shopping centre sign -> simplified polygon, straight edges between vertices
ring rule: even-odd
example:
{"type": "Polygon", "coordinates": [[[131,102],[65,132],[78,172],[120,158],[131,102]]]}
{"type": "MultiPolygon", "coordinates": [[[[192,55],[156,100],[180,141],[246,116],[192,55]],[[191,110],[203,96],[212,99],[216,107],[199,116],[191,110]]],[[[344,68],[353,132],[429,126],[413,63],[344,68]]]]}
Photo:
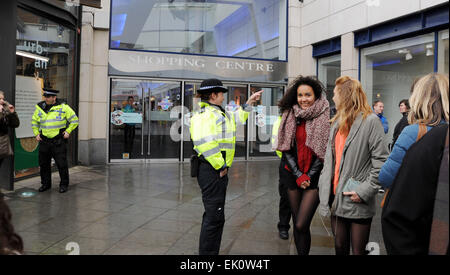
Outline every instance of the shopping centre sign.
{"type": "Polygon", "coordinates": [[[213,77],[228,80],[247,81],[278,82],[284,82],[284,78],[287,77],[287,63],[280,61],[252,60],[248,59],[215,57],[211,56],[188,55],[145,52],[114,50],[110,50],[109,55],[109,71],[110,75],[142,76],[151,77],[161,77],[201,79],[213,77]]]}

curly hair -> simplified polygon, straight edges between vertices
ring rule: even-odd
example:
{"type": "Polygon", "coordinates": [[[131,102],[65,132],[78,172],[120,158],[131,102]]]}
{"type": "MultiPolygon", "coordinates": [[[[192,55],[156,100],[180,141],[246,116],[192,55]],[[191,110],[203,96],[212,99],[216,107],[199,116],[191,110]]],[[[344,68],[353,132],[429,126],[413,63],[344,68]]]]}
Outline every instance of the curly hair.
{"type": "Polygon", "coordinates": [[[19,235],[15,233],[13,226],[11,222],[12,215],[10,210],[8,206],[4,200],[4,195],[0,192],[0,255],[5,255],[17,253],[23,254],[23,243],[22,239],[19,235]]]}
{"type": "Polygon", "coordinates": [[[325,89],[324,85],[314,76],[304,76],[300,75],[291,82],[287,89],[286,93],[280,101],[279,100],[278,106],[280,109],[280,114],[287,110],[291,109],[295,104],[298,104],[297,99],[297,90],[299,86],[304,85],[310,86],[313,89],[316,100],[320,98],[325,89]]]}

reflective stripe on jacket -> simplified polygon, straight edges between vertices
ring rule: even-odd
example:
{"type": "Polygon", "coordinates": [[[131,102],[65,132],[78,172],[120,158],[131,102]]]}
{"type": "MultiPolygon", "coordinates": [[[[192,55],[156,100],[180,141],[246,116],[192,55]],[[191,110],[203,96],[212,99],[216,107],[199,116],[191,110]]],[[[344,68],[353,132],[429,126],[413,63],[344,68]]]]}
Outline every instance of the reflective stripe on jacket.
{"type": "Polygon", "coordinates": [[[61,103],[52,107],[47,113],[39,105],[37,105],[31,121],[32,129],[35,136],[41,133],[44,136],[48,138],[52,138],[58,135],[61,129],[66,129],[65,131],[70,134],[79,124],[79,120],[74,111],[65,103],[61,103]],[[67,123],[70,125],[67,128],[67,123]]]}
{"type": "Polygon", "coordinates": [[[201,109],[192,116],[190,123],[190,134],[194,145],[194,149],[198,154],[203,156],[216,170],[226,167],[230,167],[233,161],[235,152],[236,132],[236,120],[244,124],[247,119],[249,114],[248,109],[244,110],[241,108],[234,113],[223,112],[219,107],[203,102],[199,103],[201,109]],[[223,157],[221,152],[225,152],[226,164],[223,157]]]}
{"type": "MultiPolygon", "coordinates": [[[[282,117],[280,115],[277,120],[274,124],[272,130],[272,137],[271,141],[272,143],[272,147],[276,147],[277,146],[278,138],[278,132],[282,117]]],[[[276,153],[279,158],[282,158],[282,152],[277,150],[276,149],[276,153]]]]}

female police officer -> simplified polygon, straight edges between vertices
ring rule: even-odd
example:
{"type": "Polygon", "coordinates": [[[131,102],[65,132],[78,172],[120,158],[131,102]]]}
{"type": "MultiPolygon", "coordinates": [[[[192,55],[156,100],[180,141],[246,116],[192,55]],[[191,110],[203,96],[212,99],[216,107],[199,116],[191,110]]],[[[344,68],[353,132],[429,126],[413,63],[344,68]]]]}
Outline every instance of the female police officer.
{"type": "Polygon", "coordinates": [[[190,131],[194,146],[194,149],[197,153],[200,159],[198,174],[198,182],[202,192],[202,198],[205,210],[203,217],[200,236],[199,255],[216,255],[219,253],[222,234],[225,220],[224,213],[226,190],[228,183],[228,169],[232,164],[235,152],[236,130],[236,120],[244,124],[247,119],[252,107],[248,105],[257,101],[260,97],[262,91],[255,92],[244,105],[234,113],[227,113],[221,106],[224,99],[224,93],[228,92],[227,88],[223,86],[222,82],[217,79],[207,79],[202,82],[198,91],[198,95],[201,99],[199,111],[195,113],[191,119],[190,131]]]}

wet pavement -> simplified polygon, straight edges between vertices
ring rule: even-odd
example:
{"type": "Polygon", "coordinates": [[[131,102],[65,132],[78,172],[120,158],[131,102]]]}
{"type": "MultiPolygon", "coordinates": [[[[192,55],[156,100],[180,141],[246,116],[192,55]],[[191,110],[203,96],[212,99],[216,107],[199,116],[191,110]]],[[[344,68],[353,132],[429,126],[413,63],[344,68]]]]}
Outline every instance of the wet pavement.
{"type": "MultiPolygon", "coordinates": [[[[14,192],[6,192],[6,200],[13,213],[13,224],[19,235],[24,239],[25,254],[69,254],[72,241],[79,246],[79,254],[160,255],[197,255],[199,238],[203,208],[200,189],[195,178],[189,176],[190,164],[120,164],[87,167],[79,166],[70,169],[70,185],[68,193],[58,193],[59,177],[58,173],[52,173],[53,189],[30,197],[22,197],[37,191],[40,185],[40,178],[36,177],[16,182],[14,192]]],[[[279,196],[278,191],[278,161],[261,161],[245,162],[234,162],[229,174],[229,181],[225,209],[225,224],[220,254],[225,255],[296,255],[296,250],[293,242],[292,225],[289,234],[289,240],[280,240],[277,229],[279,196]]],[[[310,255],[334,255],[334,246],[329,219],[322,219],[317,212],[311,225],[312,243],[310,255]]],[[[380,254],[386,254],[382,242],[380,218],[381,208],[378,208],[372,224],[370,242],[380,243],[380,254]]],[[[382,200],[382,195],[378,194],[378,201],[382,200]]]]}

